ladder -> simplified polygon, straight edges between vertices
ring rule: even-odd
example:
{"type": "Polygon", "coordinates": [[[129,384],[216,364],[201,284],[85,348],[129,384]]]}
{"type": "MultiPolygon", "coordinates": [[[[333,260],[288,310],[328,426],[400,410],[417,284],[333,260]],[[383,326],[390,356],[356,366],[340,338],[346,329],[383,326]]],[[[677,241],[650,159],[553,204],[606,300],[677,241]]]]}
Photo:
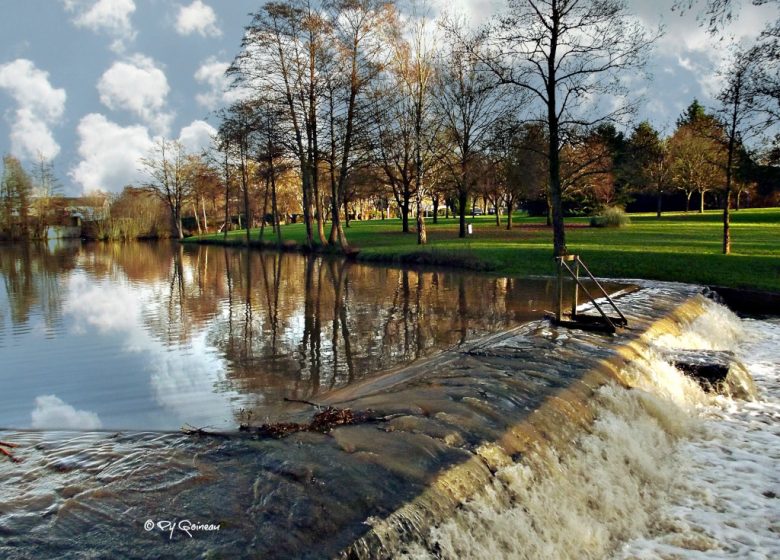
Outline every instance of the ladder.
{"type": "Polygon", "coordinates": [[[556,312],[552,319],[555,324],[563,327],[597,331],[614,334],[618,327],[626,327],[628,322],[617,306],[578,255],[568,255],[560,257],[556,257],[557,269],[556,312]],[[604,297],[618,316],[609,316],[581,280],[580,271],[584,271],[600,292],[599,297],[604,297]],[[577,309],[579,305],[579,293],[580,289],[586,294],[589,300],[598,311],[600,316],[578,313],[577,309]],[[571,309],[569,313],[564,312],[564,281],[567,276],[574,280],[571,309]]]}

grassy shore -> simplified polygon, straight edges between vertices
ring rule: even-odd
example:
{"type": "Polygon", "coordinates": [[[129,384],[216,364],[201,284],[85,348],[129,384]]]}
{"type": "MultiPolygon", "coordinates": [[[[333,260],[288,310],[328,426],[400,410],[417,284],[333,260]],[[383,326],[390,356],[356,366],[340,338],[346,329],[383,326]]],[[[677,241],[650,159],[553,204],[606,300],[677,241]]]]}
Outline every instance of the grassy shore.
{"type": "MultiPolygon", "coordinates": [[[[659,219],[653,214],[632,214],[630,225],[620,228],[588,228],[588,218],[567,219],[567,244],[570,252],[579,254],[597,276],[617,278],[640,278],[687,282],[780,292],[780,208],[741,210],[732,214],[732,255],[721,255],[722,232],[721,213],[717,211],[698,213],[669,213],[659,219]]],[[[364,261],[446,265],[514,276],[553,274],[552,233],[541,218],[516,217],[512,231],[497,227],[493,215],[472,218],[474,234],[465,239],[459,239],[457,219],[440,219],[438,224],[427,222],[429,245],[422,247],[416,245],[416,233],[402,234],[400,220],[354,221],[346,231],[350,244],[358,250],[357,259],[364,261]]],[[[225,243],[232,245],[245,243],[246,231],[232,231],[225,240],[221,234],[188,238],[187,242],[225,243]]],[[[282,226],[282,235],[288,246],[302,243],[306,237],[302,223],[282,226]]],[[[266,227],[265,240],[273,241],[273,233],[266,227]]],[[[259,231],[252,230],[252,240],[257,240],[259,231]]]]}

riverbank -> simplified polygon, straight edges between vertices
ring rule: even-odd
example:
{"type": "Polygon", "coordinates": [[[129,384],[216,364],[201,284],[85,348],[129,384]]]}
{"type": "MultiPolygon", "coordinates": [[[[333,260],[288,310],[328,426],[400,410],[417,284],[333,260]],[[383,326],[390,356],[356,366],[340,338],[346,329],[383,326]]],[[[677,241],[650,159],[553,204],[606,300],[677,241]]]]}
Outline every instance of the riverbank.
{"type": "MultiPolygon", "coordinates": [[[[570,252],[580,254],[596,276],[611,278],[637,278],[683,282],[776,292],[780,289],[780,208],[741,210],[732,214],[732,255],[721,255],[722,231],[721,212],[664,214],[659,220],[654,214],[633,214],[630,225],[620,228],[588,228],[589,218],[567,218],[567,243],[570,252]]],[[[416,244],[416,233],[402,233],[400,220],[353,221],[346,231],[355,257],[358,261],[447,266],[494,273],[507,276],[552,275],[555,271],[551,257],[552,233],[542,218],[516,217],[511,231],[496,226],[494,216],[479,216],[468,220],[473,224],[473,234],[465,239],[458,238],[458,218],[440,219],[438,224],[427,222],[429,244],[423,248],[416,244]]],[[[232,231],[226,236],[215,234],[188,238],[185,242],[238,246],[246,245],[246,231],[232,231]]],[[[282,226],[283,246],[285,250],[300,250],[305,239],[303,223],[282,226]]],[[[273,231],[266,227],[263,244],[259,239],[259,230],[251,230],[251,245],[275,247],[273,231]]],[[[315,247],[327,253],[329,248],[315,247]]]]}

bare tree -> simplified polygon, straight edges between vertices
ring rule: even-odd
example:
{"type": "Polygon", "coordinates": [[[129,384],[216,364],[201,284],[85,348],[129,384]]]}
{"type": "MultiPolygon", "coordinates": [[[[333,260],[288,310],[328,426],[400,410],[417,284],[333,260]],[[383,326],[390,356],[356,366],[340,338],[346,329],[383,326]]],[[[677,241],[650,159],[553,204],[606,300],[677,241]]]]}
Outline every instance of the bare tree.
{"type": "Polygon", "coordinates": [[[18,158],[6,154],[3,158],[3,172],[0,184],[0,197],[2,201],[2,223],[0,224],[6,235],[12,238],[27,237],[29,233],[28,224],[28,219],[30,207],[30,198],[33,187],[31,180],[18,158]]]}
{"type": "Polygon", "coordinates": [[[286,125],[290,133],[289,146],[300,164],[304,220],[306,228],[307,246],[313,247],[312,208],[318,221],[317,230],[320,244],[326,245],[319,189],[318,163],[319,157],[317,115],[321,89],[317,67],[323,54],[323,35],[328,31],[321,10],[311,0],[288,0],[280,2],[269,2],[254,14],[252,22],[246,29],[241,50],[228,71],[242,86],[263,92],[267,95],[273,94],[286,109],[286,125]]]}
{"type": "Polygon", "coordinates": [[[468,31],[464,20],[444,22],[447,32],[447,51],[442,54],[439,70],[439,83],[437,93],[437,106],[438,116],[443,122],[443,139],[449,146],[452,179],[456,189],[459,208],[459,237],[466,237],[466,208],[469,196],[476,184],[478,156],[488,143],[490,138],[489,134],[494,125],[510,109],[504,90],[497,89],[495,80],[483,61],[487,58],[482,37],[468,31]]]}
{"type": "Polygon", "coordinates": [[[756,73],[757,62],[752,55],[752,50],[738,50],[734,55],[732,63],[724,74],[726,84],[718,96],[720,107],[718,113],[726,139],[725,192],[723,214],[723,254],[730,254],[731,247],[730,211],[734,181],[735,169],[738,163],[741,145],[747,137],[754,137],[771,124],[762,118],[770,109],[767,104],[767,98],[759,93],[762,76],[756,73]]]}
{"type": "Polygon", "coordinates": [[[370,120],[365,111],[364,95],[372,81],[376,79],[387,63],[388,46],[398,29],[397,15],[394,5],[384,0],[333,0],[329,5],[331,15],[333,59],[337,67],[342,68],[343,76],[332,83],[331,100],[337,95],[335,104],[340,105],[345,116],[341,122],[341,130],[337,133],[335,129],[336,120],[333,105],[331,111],[332,170],[335,189],[332,193],[332,219],[331,240],[346,248],[347,243],[338,214],[339,203],[344,203],[346,220],[349,212],[346,204],[347,183],[350,170],[354,163],[354,149],[359,135],[364,132],[366,123],[370,120]],[[338,150],[340,157],[336,173],[336,154],[338,150]],[[335,143],[338,138],[340,149],[336,149],[335,143]]]}
{"type": "Polygon", "coordinates": [[[417,243],[423,245],[427,243],[427,233],[425,227],[425,217],[422,208],[422,201],[427,191],[427,170],[434,153],[434,142],[437,135],[437,128],[432,121],[433,107],[432,99],[435,85],[434,59],[436,54],[430,40],[431,36],[427,17],[422,17],[414,25],[412,31],[411,49],[406,62],[401,61],[401,73],[407,94],[412,99],[413,144],[415,163],[415,178],[417,233],[417,243]]]}
{"type": "Polygon", "coordinates": [[[418,244],[425,244],[427,240],[422,203],[428,190],[425,177],[434,149],[434,141],[438,128],[436,119],[432,119],[434,106],[432,93],[436,83],[435,48],[432,43],[434,38],[431,20],[425,15],[420,18],[415,5],[406,37],[396,37],[392,44],[392,57],[383,81],[373,88],[371,98],[376,137],[372,145],[375,160],[383,171],[401,212],[403,233],[409,232],[409,218],[412,200],[416,200],[417,230],[418,244]]]}
{"type": "Polygon", "coordinates": [[[592,127],[601,122],[617,120],[630,112],[631,106],[624,97],[627,92],[620,80],[628,71],[640,68],[656,35],[650,35],[626,10],[625,3],[620,0],[509,0],[509,10],[490,31],[491,56],[484,59],[502,83],[513,85],[532,94],[544,110],[548,136],[549,184],[553,218],[554,254],[558,256],[567,254],[563,216],[560,152],[568,131],[573,127],[592,127]],[[616,104],[604,103],[604,98],[616,104]]]}
{"type": "Polygon", "coordinates": [[[410,103],[411,99],[402,92],[396,80],[397,76],[393,72],[387,80],[373,89],[371,99],[373,115],[376,129],[374,142],[371,143],[374,159],[383,172],[384,181],[392,193],[400,212],[403,233],[409,233],[409,217],[414,196],[414,174],[413,121],[410,103]]]}
{"type": "Polygon", "coordinates": [[[156,142],[152,151],[147,157],[143,157],[140,161],[143,170],[147,176],[148,180],[145,186],[163,200],[169,209],[174,229],[178,239],[183,239],[182,212],[183,204],[190,191],[190,180],[187,167],[187,153],[180,142],[161,138],[156,142]]]}
{"type": "Polygon", "coordinates": [[[39,152],[35,166],[31,173],[33,184],[33,206],[37,215],[37,225],[35,235],[42,237],[49,218],[54,197],[58,195],[60,188],[59,181],[54,171],[53,163],[49,160],[45,158],[43,154],[39,152]]]}
{"type": "MultiPolygon", "coordinates": [[[[700,7],[698,18],[701,24],[706,27],[709,32],[714,35],[722,31],[723,27],[732,21],[737,17],[743,0],[676,0],[672,9],[683,14],[697,7],[700,7]]],[[[755,5],[761,5],[775,3],[779,0],[752,0],[751,3],[755,5]]]]}
{"type": "Polygon", "coordinates": [[[235,150],[235,154],[238,158],[237,168],[238,167],[241,189],[241,193],[243,197],[244,219],[246,230],[246,244],[250,245],[250,232],[252,224],[252,216],[250,200],[250,191],[252,175],[250,171],[250,154],[254,149],[254,134],[258,128],[258,117],[255,103],[248,101],[239,101],[230,106],[226,114],[221,127],[221,133],[235,150]]]}

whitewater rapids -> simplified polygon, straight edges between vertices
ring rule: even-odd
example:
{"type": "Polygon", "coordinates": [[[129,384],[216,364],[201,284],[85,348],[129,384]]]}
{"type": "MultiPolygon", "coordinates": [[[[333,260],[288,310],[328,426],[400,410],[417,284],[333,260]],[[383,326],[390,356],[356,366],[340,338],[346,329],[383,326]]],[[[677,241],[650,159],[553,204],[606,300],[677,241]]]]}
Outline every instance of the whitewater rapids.
{"type": "Polygon", "coordinates": [[[665,334],[654,339],[639,359],[628,364],[620,374],[631,389],[612,384],[600,388],[596,398],[597,417],[590,430],[574,441],[573,450],[561,455],[544,448],[496,472],[489,487],[403,551],[403,558],[620,558],[780,558],[780,379],[780,320],[742,320],[721,305],[707,301],[705,312],[683,328],[680,336],[665,334]],[[669,349],[733,350],[754,378],[760,393],[757,401],[738,401],[725,396],[708,394],[664,359],[669,349]]]}

